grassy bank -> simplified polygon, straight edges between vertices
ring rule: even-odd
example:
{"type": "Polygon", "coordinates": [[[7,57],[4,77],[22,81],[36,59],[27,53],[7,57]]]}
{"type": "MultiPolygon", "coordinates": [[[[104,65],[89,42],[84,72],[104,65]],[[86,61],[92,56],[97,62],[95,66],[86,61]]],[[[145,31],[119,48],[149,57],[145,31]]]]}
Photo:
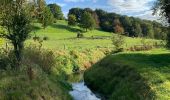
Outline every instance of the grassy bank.
{"type": "Polygon", "coordinates": [[[15,65],[14,60],[15,60],[11,51],[5,52],[1,51],[0,54],[0,100],[42,100],[40,99],[47,100],[72,100],[72,98],[68,93],[71,88],[66,82],[62,81],[61,80],[60,76],[54,75],[52,74],[51,70],[54,66],[56,62],[55,59],[53,52],[46,50],[39,50],[33,47],[26,47],[23,53],[23,58],[20,64],[20,66],[15,65]]]}
{"type": "Polygon", "coordinates": [[[136,52],[126,52],[107,56],[85,72],[85,81],[89,87],[90,86],[93,89],[100,93],[104,94],[105,96],[111,100],[125,100],[123,99],[130,100],[149,100],[153,99],[160,100],[166,100],[170,99],[170,91],[169,84],[170,86],[169,72],[170,72],[169,68],[170,62],[169,64],[170,58],[169,60],[170,55],[168,50],[162,49],[156,49],[156,50],[136,52]]]}
{"type": "Polygon", "coordinates": [[[85,51],[79,50],[69,50],[71,51],[65,50],[60,50],[56,51],[44,49],[39,49],[39,46],[35,45],[31,45],[31,46],[25,48],[23,55],[24,55],[21,63],[21,65],[19,69],[12,68],[15,67],[13,61],[14,60],[11,54],[11,51],[8,51],[5,55],[5,52],[1,52],[0,57],[1,57],[0,62],[0,99],[25,100],[31,100],[29,99],[36,100],[40,99],[49,100],[72,100],[72,99],[68,93],[71,89],[71,86],[67,83],[68,77],[68,75],[73,73],[77,73],[88,68],[93,64],[104,57],[108,52],[111,52],[107,49],[92,49],[94,50],[87,49],[83,50],[85,51]],[[10,56],[11,58],[8,57],[10,56]]]}

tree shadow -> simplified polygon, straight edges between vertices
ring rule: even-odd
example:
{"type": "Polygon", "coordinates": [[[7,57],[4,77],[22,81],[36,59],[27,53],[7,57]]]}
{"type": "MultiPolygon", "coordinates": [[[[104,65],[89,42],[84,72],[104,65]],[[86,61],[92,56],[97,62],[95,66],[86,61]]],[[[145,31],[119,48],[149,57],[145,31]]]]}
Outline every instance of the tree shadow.
{"type": "Polygon", "coordinates": [[[74,28],[69,26],[63,25],[54,24],[52,25],[51,26],[51,27],[65,30],[72,32],[80,32],[78,31],[82,32],[82,30],[80,29],[74,28]]]}
{"type": "Polygon", "coordinates": [[[43,28],[33,25],[32,27],[32,31],[37,31],[43,28]]]}

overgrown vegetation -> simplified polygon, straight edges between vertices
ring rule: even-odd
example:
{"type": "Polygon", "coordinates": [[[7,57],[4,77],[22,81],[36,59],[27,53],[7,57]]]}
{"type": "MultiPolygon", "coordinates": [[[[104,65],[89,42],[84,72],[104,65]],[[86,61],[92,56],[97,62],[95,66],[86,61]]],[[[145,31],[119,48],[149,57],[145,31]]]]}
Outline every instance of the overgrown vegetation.
{"type": "Polygon", "coordinates": [[[55,58],[51,51],[41,50],[38,48],[31,46],[32,47],[25,48],[23,52],[23,58],[20,65],[20,69],[15,70],[12,66],[13,64],[12,60],[12,56],[5,56],[10,54],[10,50],[7,54],[3,51],[0,55],[0,99],[4,100],[9,99],[15,100],[32,99],[43,99],[48,100],[46,99],[55,100],[69,100],[73,99],[69,96],[68,91],[71,87],[65,83],[59,82],[61,81],[60,79],[64,80],[64,78],[58,78],[56,77],[60,77],[58,73],[56,76],[52,75],[52,70],[51,70],[54,66],[56,62],[55,58]]]}

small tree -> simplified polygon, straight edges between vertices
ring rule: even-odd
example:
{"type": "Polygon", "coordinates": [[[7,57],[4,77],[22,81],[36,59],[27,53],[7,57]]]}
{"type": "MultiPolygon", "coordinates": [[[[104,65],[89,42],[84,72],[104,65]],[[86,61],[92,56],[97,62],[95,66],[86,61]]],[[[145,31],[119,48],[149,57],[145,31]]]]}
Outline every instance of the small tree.
{"type": "Polygon", "coordinates": [[[81,17],[80,23],[80,27],[84,28],[86,31],[86,33],[88,29],[91,30],[96,26],[96,23],[94,19],[90,13],[86,12],[84,12],[81,17]]]}
{"type": "Polygon", "coordinates": [[[112,40],[113,45],[114,45],[117,52],[122,51],[123,45],[125,41],[124,35],[123,37],[121,34],[116,34],[118,35],[113,35],[112,40]]]}
{"type": "Polygon", "coordinates": [[[76,16],[71,14],[72,15],[68,15],[68,25],[71,26],[75,26],[76,24],[76,16]]]}

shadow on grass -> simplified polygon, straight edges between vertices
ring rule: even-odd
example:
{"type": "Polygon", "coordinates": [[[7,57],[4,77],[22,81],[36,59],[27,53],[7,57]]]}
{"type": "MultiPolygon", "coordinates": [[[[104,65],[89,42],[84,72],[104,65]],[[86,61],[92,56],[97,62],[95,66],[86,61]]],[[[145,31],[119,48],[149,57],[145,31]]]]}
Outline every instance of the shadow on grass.
{"type": "Polygon", "coordinates": [[[43,28],[36,26],[32,26],[32,31],[37,31],[43,28]]]}
{"type": "MultiPolygon", "coordinates": [[[[149,73],[150,72],[155,71],[151,69],[159,68],[158,69],[157,71],[163,74],[165,73],[166,74],[170,72],[170,70],[165,69],[160,67],[166,66],[170,67],[170,53],[164,54],[148,54],[134,53],[132,54],[121,54],[109,55],[102,59],[102,60],[95,64],[89,69],[85,72],[84,77],[85,83],[93,90],[97,92],[102,94],[105,99],[114,100],[154,100],[155,98],[155,91],[153,91],[144,77],[137,71],[142,70],[142,65],[144,69],[145,67],[145,71],[149,73]],[[140,67],[138,66],[134,67],[134,65],[133,66],[129,65],[131,64],[140,65],[140,67]],[[125,64],[122,63],[125,62],[129,62],[125,64]],[[146,70],[148,68],[151,70],[146,70]]],[[[156,78],[156,76],[152,77],[155,78],[157,82],[158,81],[160,80],[156,78]]]]}
{"type": "Polygon", "coordinates": [[[68,26],[64,25],[52,24],[54,25],[50,25],[54,28],[56,28],[70,31],[71,32],[75,32],[76,33],[80,31],[81,33],[82,31],[82,30],[68,26]]]}
{"type": "Polygon", "coordinates": [[[158,68],[162,66],[167,66],[167,68],[170,64],[170,53],[162,54],[144,54],[138,53],[135,53],[131,54],[120,54],[118,55],[120,59],[125,60],[125,57],[129,62],[133,62],[139,64],[146,65],[148,67],[158,68]]]}

